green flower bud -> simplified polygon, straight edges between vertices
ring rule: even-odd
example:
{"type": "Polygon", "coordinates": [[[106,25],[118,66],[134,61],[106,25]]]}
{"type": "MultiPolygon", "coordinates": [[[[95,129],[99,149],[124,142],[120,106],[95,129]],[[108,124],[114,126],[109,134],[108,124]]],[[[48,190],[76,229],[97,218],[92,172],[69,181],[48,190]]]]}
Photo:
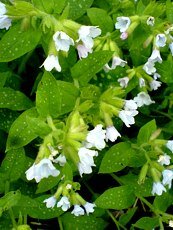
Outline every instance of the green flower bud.
{"type": "Polygon", "coordinates": [[[148,170],[149,166],[148,162],[146,163],[145,163],[141,169],[138,180],[138,184],[141,184],[145,182],[146,177],[148,170]]]}

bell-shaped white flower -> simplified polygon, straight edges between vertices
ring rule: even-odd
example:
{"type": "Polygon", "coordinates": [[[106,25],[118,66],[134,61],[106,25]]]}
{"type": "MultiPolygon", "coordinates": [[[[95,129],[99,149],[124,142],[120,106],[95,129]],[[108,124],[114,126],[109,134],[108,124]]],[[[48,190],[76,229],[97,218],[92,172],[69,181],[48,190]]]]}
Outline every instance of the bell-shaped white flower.
{"type": "Polygon", "coordinates": [[[104,127],[100,124],[96,126],[93,130],[89,131],[89,133],[87,135],[86,139],[89,144],[90,142],[91,147],[94,147],[98,149],[99,150],[100,150],[104,149],[106,144],[104,140],[105,140],[105,137],[106,131],[101,128],[104,127]]]}
{"type": "Polygon", "coordinates": [[[57,199],[53,196],[52,196],[48,198],[43,201],[43,203],[46,203],[46,207],[49,208],[53,208],[55,205],[57,201],[57,199]]]}
{"type": "Polygon", "coordinates": [[[152,26],[154,26],[155,22],[155,18],[151,16],[149,17],[148,17],[147,21],[147,25],[152,26]]]}
{"type": "Polygon", "coordinates": [[[139,93],[138,94],[136,97],[135,96],[133,100],[135,101],[138,107],[142,107],[144,105],[149,105],[156,102],[152,101],[149,95],[150,94],[148,94],[144,92],[141,92],[139,93]]]}
{"type": "Polygon", "coordinates": [[[116,140],[117,140],[118,137],[121,137],[121,135],[114,126],[110,126],[106,128],[106,141],[111,140],[109,141],[114,142],[116,140]]]}
{"type": "Polygon", "coordinates": [[[156,73],[154,73],[153,78],[155,80],[156,80],[161,77],[160,74],[156,73]]]}
{"type": "Polygon", "coordinates": [[[173,220],[169,220],[169,227],[173,228],[173,220]]]}
{"type": "Polygon", "coordinates": [[[10,18],[6,15],[5,15],[7,12],[5,4],[4,5],[1,1],[0,4],[0,29],[4,29],[4,27],[7,31],[11,25],[11,19],[8,19],[10,18]]]}
{"type": "Polygon", "coordinates": [[[154,74],[156,71],[156,69],[154,65],[154,62],[150,60],[149,60],[144,64],[143,68],[146,73],[150,75],[154,74]]]}
{"type": "Polygon", "coordinates": [[[121,17],[117,17],[117,22],[115,24],[115,28],[120,30],[121,33],[125,32],[129,27],[131,22],[131,21],[129,17],[125,17],[123,16],[121,17]]]}
{"type": "Polygon", "coordinates": [[[173,154],[173,140],[169,140],[168,142],[167,140],[166,146],[173,154]]]}
{"type": "Polygon", "coordinates": [[[61,207],[63,211],[66,211],[70,208],[71,204],[70,206],[70,202],[68,198],[69,197],[63,196],[57,204],[57,207],[61,207]]]}
{"type": "Polygon", "coordinates": [[[173,175],[173,171],[172,170],[168,170],[167,169],[163,170],[162,174],[163,178],[162,182],[164,186],[168,185],[169,190],[170,189],[172,185],[173,175]]]}
{"type": "Polygon", "coordinates": [[[119,117],[124,123],[127,127],[130,127],[130,125],[135,124],[134,116],[137,115],[138,111],[133,111],[121,110],[119,113],[119,117]]]}
{"type": "Polygon", "coordinates": [[[91,53],[92,53],[92,49],[91,48],[87,48],[87,47],[81,44],[79,44],[78,46],[77,44],[77,49],[79,58],[81,59],[82,58],[86,58],[90,52],[91,53]]]}
{"type": "Polygon", "coordinates": [[[149,83],[151,90],[156,90],[160,87],[162,83],[159,81],[153,80],[149,83]]]}
{"type": "Polygon", "coordinates": [[[90,214],[88,213],[93,213],[94,211],[94,207],[96,207],[96,205],[92,203],[87,202],[83,205],[88,216],[90,214]]]}
{"type": "Polygon", "coordinates": [[[84,215],[84,209],[79,205],[74,205],[74,208],[72,212],[70,212],[76,216],[84,215]]]}
{"type": "Polygon", "coordinates": [[[119,78],[117,81],[119,82],[121,87],[124,88],[126,88],[128,86],[129,78],[127,77],[122,77],[124,78],[119,78]]]}
{"type": "Polygon", "coordinates": [[[164,47],[166,45],[166,41],[167,39],[165,35],[166,34],[157,34],[156,36],[155,43],[157,47],[164,47]]]}
{"type": "Polygon", "coordinates": [[[166,189],[161,182],[154,182],[153,185],[152,191],[152,195],[155,195],[156,194],[160,196],[160,194],[161,196],[163,192],[166,192],[166,189]]]}
{"type": "Polygon", "coordinates": [[[58,163],[59,163],[60,166],[64,166],[66,163],[66,157],[64,155],[60,154],[57,158],[53,160],[53,162],[58,163]]]}
{"type": "Polygon", "coordinates": [[[46,158],[43,159],[37,164],[34,163],[25,173],[26,174],[26,178],[29,180],[35,179],[37,183],[41,181],[40,180],[44,178],[48,178],[50,176],[56,177],[57,176],[60,174],[60,171],[55,168],[52,163],[50,159],[46,158]]]}
{"type": "MultiPolygon", "coordinates": [[[[125,102],[124,109],[128,111],[133,111],[137,110],[137,105],[135,101],[131,99],[132,100],[125,100],[125,102]]],[[[138,115],[138,112],[137,113],[138,115]]]]}
{"type": "Polygon", "coordinates": [[[67,52],[69,51],[70,45],[74,45],[74,43],[73,39],[68,36],[67,34],[62,31],[58,31],[53,35],[53,39],[55,43],[56,50],[59,51],[61,50],[67,52]]]}
{"type": "Polygon", "coordinates": [[[160,53],[161,52],[157,49],[154,49],[152,52],[151,56],[149,57],[149,61],[151,61],[155,63],[156,62],[162,63],[162,59],[160,53]]]}
{"type": "Polygon", "coordinates": [[[1,2],[0,3],[0,16],[4,15],[7,11],[6,8],[5,4],[1,2]]]}
{"type": "Polygon", "coordinates": [[[48,71],[53,71],[51,70],[55,68],[58,72],[61,72],[61,67],[59,63],[58,56],[50,55],[48,55],[48,56],[40,67],[44,66],[45,70],[48,71]]]}
{"type": "Polygon", "coordinates": [[[145,87],[146,83],[145,85],[145,79],[143,78],[139,78],[139,84],[140,88],[145,87]]]}
{"type": "Polygon", "coordinates": [[[173,42],[169,44],[169,48],[171,52],[172,57],[173,55],[173,42]]]}
{"type": "Polygon", "coordinates": [[[161,165],[170,165],[170,163],[171,157],[169,155],[165,154],[164,155],[160,155],[158,161],[161,165]]]}
{"type": "Polygon", "coordinates": [[[118,66],[124,67],[127,63],[127,61],[125,61],[119,57],[115,56],[114,56],[112,60],[112,64],[111,68],[114,69],[118,66]]]}
{"type": "Polygon", "coordinates": [[[96,26],[81,26],[78,31],[79,39],[78,38],[77,42],[82,41],[84,46],[89,49],[92,49],[94,44],[93,38],[95,38],[101,34],[101,30],[96,26]]]}

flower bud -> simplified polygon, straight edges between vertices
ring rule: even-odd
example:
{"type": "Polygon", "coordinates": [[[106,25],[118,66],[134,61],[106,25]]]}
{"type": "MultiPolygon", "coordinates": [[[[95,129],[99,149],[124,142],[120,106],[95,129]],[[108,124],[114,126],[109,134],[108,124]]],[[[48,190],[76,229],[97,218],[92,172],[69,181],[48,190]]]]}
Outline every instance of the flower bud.
{"type": "Polygon", "coordinates": [[[149,166],[148,163],[149,162],[145,163],[141,169],[138,180],[138,184],[141,184],[145,182],[146,177],[148,170],[149,166]]]}

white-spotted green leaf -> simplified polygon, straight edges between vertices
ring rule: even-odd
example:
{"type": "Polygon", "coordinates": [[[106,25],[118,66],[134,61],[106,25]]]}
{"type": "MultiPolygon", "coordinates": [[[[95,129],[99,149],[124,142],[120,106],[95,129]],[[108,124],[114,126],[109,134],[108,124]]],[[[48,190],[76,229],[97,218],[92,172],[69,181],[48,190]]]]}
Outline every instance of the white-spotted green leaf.
{"type": "Polygon", "coordinates": [[[82,16],[92,4],[93,2],[93,0],[67,0],[66,3],[66,5],[69,5],[69,18],[74,20],[82,16]]]}
{"type": "Polygon", "coordinates": [[[131,219],[134,215],[137,210],[137,207],[134,207],[128,210],[127,211],[127,212],[121,215],[119,219],[119,222],[124,226],[128,223],[129,223],[131,219]]]}
{"type": "Polygon", "coordinates": [[[157,217],[144,217],[140,219],[132,226],[139,228],[140,229],[149,230],[153,230],[154,228],[159,226],[159,218],[157,217]]]}
{"type": "Polygon", "coordinates": [[[101,28],[102,34],[106,34],[108,32],[112,32],[114,29],[114,24],[111,18],[107,13],[105,10],[97,8],[91,8],[87,10],[87,14],[92,24],[92,25],[99,26],[100,30],[101,28]]]}
{"type": "Polygon", "coordinates": [[[95,229],[104,230],[106,228],[107,224],[107,222],[101,218],[97,217],[96,217],[92,215],[87,216],[87,215],[75,217],[75,216],[69,213],[65,213],[62,217],[62,220],[64,228],[65,229],[67,230],[74,229],[91,230],[97,230],[95,229]]]}
{"type": "Polygon", "coordinates": [[[33,117],[37,117],[38,115],[38,114],[35,108],[30,108],[32,109],[27,110],[24,112],[15,120],[10,129],[7,141],[7,151],[11,149],[16,149],[26,145],[37,137],[37,136],[28,125],[26,120],[28,116],[33,117]]]}
{"type": "Polygon", "coordinates": [[[33,199],[28,196],[22,195],[21,198],[18,203],[14,209],[16,211],[20,211],[24,214],[26,214],[33,218],[42,219],[48,219],[57,217],[63,213],[62,209],[55,206],[55,208],[47,208],[45,203],[43,203],[43,201],[51,196],[51,193],[50,195],[42,196],[35,199],[33,199]]]}
{"type": "Polygon", "coordinates": [[[49,0],[51,1],[43,0],[32,0],[33,5],[37,8],[41,10],[51,14],[54,13],[60,14],[62,11],[65,5],[66,1],[67,0],[49,0]]]}
{"type": "Polygon", "coordinates": [[[19,113],[18,112],[7,109],[0,109],[0,129],[1,129],[6,132],[8,132],[11,126],[14,121],[19,115],[19,113]]]}
{"type": "Polygon", "coordinates": [[[107,190],[97,198],[95,202],[98,207],[105,209],[113,209],[120,210],[128,208],[133,205],[133,204],[135,200],[135,196],[133,192],[133,188],[131,186],[127,185],[124,185],[126,186],[122,186],[113,188],[107,190]]]}
{"type": "Polygon", "coordinates": [[[18,15],[19,17],[21,16],[26,17],[35,10],[33,5],[31,3],[24,1],[20,1],[22,0],[13,2],[13,5],[8,5],[6,6],[8,14],[8,16],[12,16],[12,18],[15,14],[16,18],[18,15]]]}
{"type": "Polygon", "coordinates": [[[169,83],[167,84],[173,83],[172,74],[173,76],[173,58],[171,54],[169,54],[167,60],[165,60],[161,63],[157,63],[156,67],[157,67],[158,72],[161,76],[161,80],[165,83],[169,83]]]}
{"type": "Polygon", "coordinates": [[[9,71],[5,71],[7,72],[1,72],[0,75],[0,88],[3,87],[7,79],[11,74],[11,72],[9,71]]]}
{"type": "Polygon", "coordinates": [[[25,163],[26,159],[25,156],[25,152],[23,148],[17,148],[19,149],[15,149],[8,151],[3,161],[1,166],[3,171],[4,172],[5,172],[9,181],[14,181],[18,180],[24,171],[25,169],[25,163]]]}
{"type": "Polygon", "coordinates": [[[105,64],[109,62],[109,61],[112,57],[113,52],[109,51],[97,51],[99,52],[94,52],[91,54],[89,54],[87,58],[80,60],[71,68],[71,72],[72,76],[74,79],[78,79],[81,84],[84,85],[90,81],[95,75],[98,72],[102,69],[105,64]]]}
{"type": "Polygon", "coordinates": [[[74,86],[73,84],[66,82],[60,81],[56,81],[56,80],[51,73],[47,72],[45,72],[40,83],[39,82],[38,89],[36,95],[36,104],[38,112],[42,117],[46,117],[49,115],[56,118],[60,115],[64,114],[71,111],[73,108],[78,95],[78,91],[74,86]]]}
{"type": "Polygon", "coordinates": [[[20,91],[16,91],[10,88],[9,88],[3,87],[5,88],[0,88],[0,108],[7,108],[12,110],[16,110],[20,111],[21,110],[25,110],[30,108],[33,107],[33,104],[31,100],[21,92],[20,91]]]}
{"type": "Polygon", "coordinates": [[[166,192],[168,193],[164,193],[160,196],[156,196],[154,200],[154,207],[156,207],[156,209],[163,211],[161,212],[166,212],[166,211],[168,208],[169,207],[172,205],[173,201],[173,197],[172,193],[166,192]]]}
{"type": "Polygon", "coordinates": [[[20,23],[11,27],[9,31],[5,33],[0,42],[0,62],[8,62],[13,60],[17,58],[34,49],[37,45],[40,39],[41,34],[39,30],[35,30],[31,27],[24,31],[21,30],[21,25],[20,23]]]}
{"type": "Polygon", "coordinates": [[[140,128],[137,138],[137,141],[139,145],[144,144],[142,143],[147,143],[149,140],[151,136],[156,130],[157,128],[155,120],[153,120],[149,122],[140,128]]]}

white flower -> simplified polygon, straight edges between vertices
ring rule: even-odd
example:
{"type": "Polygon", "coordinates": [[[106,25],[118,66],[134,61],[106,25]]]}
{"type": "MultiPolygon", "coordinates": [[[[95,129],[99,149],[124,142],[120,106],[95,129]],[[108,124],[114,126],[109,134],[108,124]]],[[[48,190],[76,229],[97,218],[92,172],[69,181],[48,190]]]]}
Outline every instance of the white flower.
{"type": "Polygon", "coordinates": [[[173,220],[170,220],[169,223],[169,227],[173,228],[173,220]]]}
{"type": "Polygon", "coordinates": [[[145,82],[144,78],[139,78],[139,84],[140,88],[145,87],[145,82]]]}
{"type": "Polygon", "coordinates": [[[108,72],[113,69],[107,64],[105,64],[103,68],[105,72],[108,72]]]}
{"type": "Polygon", "coordinates": [[[153,76],[154,80],[156,80],[161,77],[160,74],[156,73],[155,72],[153,76]]]}
{"type": "Polygon", "coordinates": [[[119,66],[124,67],[127,63],[127,62],[116,56],[114,56],[112,60],[112,64],[110,68],[108,64],[107,63],[104,67],[105,72],[109,72],[107,71],[115,69],[118,65],[119,66]]]}
{"type": "Polygon", "coordinates": [[[114,126],[110,126],[106,128],[106,141],[111,140],[109,141],[113,142],[119,137],[117,136],[121,137],[121,135],[114,126]]]}
{"type": "Polygon", "coordinates": [[[48,56],[40,67],[44,66],[44,67],[46,71],[50,71],[54,68],[59,72],[61,71],[61,67],[59,63],[58,56],[50,55],[48,55],[48,56]]]}
{"type": "Polygon", "coordinates": [[[156,72],[156,68],[154,66],[154,62],[153,62],[149,60],[144,64],[143,68],[146,73],[150,75],[154,74],[156,72]]]}
{"type": "MultiPolygon", "coordinates": [[[[137,111],[137,105],[135,101],[131,99],[132,100],[125,100],[124,110],[125,109],[127,111],[134,111],[134,113],[136,109],[137,111]]],[[[138,114],[138,113],[139,112],[135,113],[138,114]]]]}
{"type": "Polygon", "coordinates": [[[57,201],[55,197],[53,196],[49,197],[49,198],[44,200],[43,203],[46,203],[46,207],[49,208],[53,208],[55,205],[57,201]]]}
{"type": "Polygon", "coordinates": [[[126,40],[128,37],[128,33],[126,32],[122,32],[124,33],[121,33],[120,37],[122,40],[126,40]]]}
{"type": "Polygon", "coordinates": [[[70,47],[70,45],[74,45],[74,43],[73,39],[68,36],[67,34],[62,31],[58,31],[53,35],[53,39],[55,43],[56,50],[58,51],[60,50],[68,52],[70,47]]]}
{"type": "Polygon", "coordinates": [[[155,43],[157,47],[164,47],[166,44],[166,39],[167,41],[165,34],[157,34],[155,43]]]}
{"type": "Polygon", "coordinates": [[[153,184],[152,195],[156,194],[160,196],[160,194],[161,196],[163,192],[166,192],[166,190],[164,186],[163,186],[161,182],[154,182],[153,184]]]}
{"type": "Polygon", "coordinates": [[[57,176],[60,174],[60,171],[55,168],[52,163],[50,159],[45,158],[43,159],[37,164],[34,163],[25,173],[26,173],[26,178],[29,180],[35,179],[37,183],[43,178],[48,178],[50,176],[56,177],[57,176]]]}
{"type": "Polygon", "coordinates": [[[104,127],[100,124],[96,126],[93,130],[89,131],[89,133],[88,133],[86,138],[87,142],[91,144],[91,146],[97,148],[99,150],[100,150],[104,149],[106,144],[104,140],[105,138],[106,131],[101,129],[103,128],[101,127],[104,127]]]}
{"type": "Polygon", "coordinates": [[[158,161],[161,165],[169,165],[170,163],[170,161],[171,157],[169,155],[165,154],[164,155],[160,155],[158,161]]]}
{"type": "Polygon", "coordinates": [[[154,49],[152,52],[151,56],[149,57],[148,61],[151,61],[155,63],[156,62],[162,63],[162,59],[160,53],[161,52],[157,49],[154,49]]]}
{"type": "Polygon", "coordinates": [[[129,126],[135,123],[134,116],[138,114],[137,113],[139,112],[135,111],[136,112],[132,111],[123,110],[119,112],[119,118],[124,122],[127,127],[131,127],[129,126]]]}
{"type": "Polygon", "coordinates": [[[124,78],[119,78],[118,81],[119,82],[121,87],[124,88],[126,88],[128,86],[129,78],[127,77],[122,77],[124,78]]]}
{"type": "Polygon", "coordinates": [[[86,211],[87,215],[90,213],[93,213],[94,211],[94,207],[96,207],[96,205],[92,203],[86,202],[85,205],[83,205],[86,211]]]}
{"type": "Polygon", "coordinates": [[[79,206],[81,205],[74,205],[74,208],[72,212],[70,212],[76,216],[84,215],[84,209],[79,206]]]}
{"type": "Polygon", "coordinates": [[[142,92],[138,93],[138,95],[136,97],[135,96],[133,100],[135,101],[138,107],[142,107],[144,105],[149,105],[153,103],[155,103],[155,102],[151,100],[150,96],[146,93],[145,92],[142,92]]]}
{"type": "Polygon", "coordinates": [[[156,90],[160,87],[162,83],[159,81],[154,80],[149,83],[151,90],[156,90]]]}
{"type": "Polygon", "coordinates": [[[63,211],[66,211],[70,208],[71,204],[70,206],[70,202],[68,198],[69,197],[63,196],[57,204],[57,207],[61,207],[63,211]]]}
{"type": "Polygon", "coordinates": [[[77,44],[77,49],[80,60],[82,58],[86,58],[88,55],[88,53],[92,53],[92,49],[91,48],[87,48],[87,47],[81,44],[79,44],[78,46],[77,44]]]}
{"type": "Polygon", "coordinates": [[[93,38],[94,38],[100,35],[101,34],[101,30],[96,26],[81,26],[78,31],[79,39],[76,41],[79,42],[81,40],[82,41],[84,46],[89,49],[93,49],[92,48],[94,44],[93,38]]]}
{"type": "Polygon", "coordinates": [[[6,15],[5,15],[7,12],[5,4],[4,5],[1,1],[0,4],[0,29],[4,29],[4,27],[7,31],[11,25],[11,19],[8,19],[10,18],[6,15]]]}
{"type": "Polygon", "coordinates": [[[125,32],[129,27],[131,22],[131,21],[129,17],[125,17],[123,16],[121,17],[117,17],[117,22],[115,24],[115,28],[120,30],[121,33],[125,32]]]}
{"type": "Polygon", "coordinates": [[[53,160],[53,162],[58,163],[59,163],[60,166],[64,166],[66,163],[66,157],[64,155],[60,154],[57,158],[53,160]]]}
{"type": "Polygon", "coordinates": [[[171,53],[173,57],[173,42],[169,44],[169,48],[171,52],[171,53]]]}
{"type": "Polygon", "coordinates": [[[163,177],[162,183],[164,183],[162,184],[166,186],[167,184],[169,189],[170,189],[172,185],[173,173],[173,171],[171,170],[166,170],[168,169],[164,170],[162,173],[163,177]]]}
{"type": "Polygon", "coordinates": [[[173,140],[169,140],[168,142],[167,140],[166,146],[173,154],[173,140]]]}
{"type": "Polygon", "coordinates": [[[151,16],[149,17],[148,17],[147,21],[147,25],[152,26],[154,26],[155,20],[155,18],[151,16]]]}

